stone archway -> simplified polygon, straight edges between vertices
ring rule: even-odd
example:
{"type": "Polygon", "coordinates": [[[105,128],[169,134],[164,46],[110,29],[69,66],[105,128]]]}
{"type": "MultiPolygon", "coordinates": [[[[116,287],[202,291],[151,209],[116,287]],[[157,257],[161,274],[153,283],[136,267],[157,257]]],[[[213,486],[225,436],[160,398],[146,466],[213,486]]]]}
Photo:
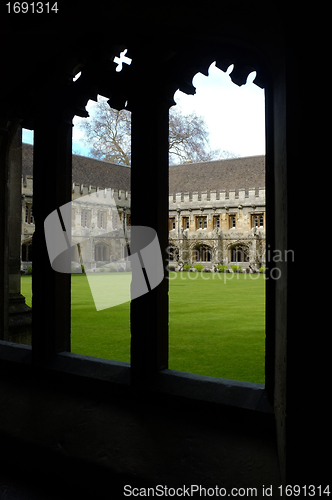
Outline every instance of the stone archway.
{"type": "MultiPolygon", "coordinates": [[[[0,138],[0,258],[3,267],[0,273],[0,301],[2,305],[0,312],[0,339],[8,341],[26,344],[31,344],[31,309],[25,302],[25,298],[21,293],[21,253],[22,249],[21,234],[21,218],[16,215],[22,214],[22,194],[21,190],[22,170],[22,133],[20,124],[21,120],[7,121],[2,119],[0,126],[2,133],[0,138]]],[[[30,237],[25,243],[29,245],[24,248],[25,258],[32,262],[32,242],[30,237]]]]}
{"type": "Polygon", "coordinates": [[[241,243],[237,243],[230,245],[228,249],[229,257],[228,255],[229,262],[240,263],[250,262],[249,261],[249,246],[245,244],[241,243]]]}
{"type": "Polygon", "coordinates": [[[191,255],[193,261],[202,262],[211,262],[212,260],[213,255],[213,251],[211,247],[210,246],[203,243],[199,244],[196,244],[192,249],[191,255]]]}
{"type": "Polygon", "coordinates": [[[33,254],[32,239],[29,239],[29,240],[22,242],[21,249],[21,261],[24,262],[32,262],[33,258],[33,254]]]}
{"type": "Polygon", "coordinates": [[[110,256],[109,247],[104,243],[97,243],[95,246],[94,254],[94,258],[96,262],[100,261],[105,262],[105,261],[109,261],[110,256]]]}

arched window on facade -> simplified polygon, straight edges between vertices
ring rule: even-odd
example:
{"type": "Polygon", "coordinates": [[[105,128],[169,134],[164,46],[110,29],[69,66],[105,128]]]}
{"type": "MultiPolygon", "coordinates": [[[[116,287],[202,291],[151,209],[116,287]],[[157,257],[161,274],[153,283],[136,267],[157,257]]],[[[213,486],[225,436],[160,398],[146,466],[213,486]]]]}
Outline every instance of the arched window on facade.
{"type": "Polygon", "coordinates": [[[22,250],[21,248],[22,254],[22,258],[21,256],[22,262],[32,262],[33,249],[32,248],[32,241],[28,241],[28,242],[22,244],[22,250]]]}
{"type": "Polygon", "coordinates": [[[100,243],[95,246],[95,261],[107,261],[109,258],[109,253],[107,245],[100,243]]]}
{"type": "Polygon", "coordinates": [[[209,246],[205,245],[198,245],[193,251],[193,255],[192,253],[193,260],[202,262],[210,262],[212,259],[212,250],[209,246]]]}
{"type": "Polygon", "coordinates": [[[247,246],[238,244],[230,248],[230,261],[239,263],[240,262],[248,262],[249,260],[249,250],[247,246]]]}
{"type": "Polygon", "coordinates": [[[124,247],[124,258],[125,260],[129,260],[130,254],[130,246],[128,242],[124,247]]]}

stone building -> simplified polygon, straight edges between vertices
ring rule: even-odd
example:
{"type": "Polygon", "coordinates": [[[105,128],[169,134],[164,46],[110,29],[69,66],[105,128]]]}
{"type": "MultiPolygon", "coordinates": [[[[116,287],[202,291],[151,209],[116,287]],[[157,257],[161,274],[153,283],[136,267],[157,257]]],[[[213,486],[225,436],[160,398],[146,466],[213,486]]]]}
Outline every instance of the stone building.
{"type": "MultiPolygon", "coordinates": [[[[168,251],[170,264],[180,270],[184,264],[200,264],[213,269],[218,264],[231,265],[236,264],[244,268],[259,267],[265,263],[265,159],[262,155],[250,157],[169,166],[169,244],[168,251]]],[[[120,259],[126,260],[127,254],[125,250],[114,247],[114,241],[106,236],[121,227],[125,232],[130,230],[130,169],[125,166],[117,165],[73,154],[73,171],[72,200],[83,200],[79,207],[77,202],[73,208],[72,226],[76,244],[86,235],[86,228],[96,228],[91,246],[87,270],[95,270],[120,259]],[[92,205],[87,195],[114,186],[113,196],[116,201],[118,215],[113,213],[110,207],[92,205]]],[[[34,231],[32,162],[33,146],[23,143],[22,152],[22,227],[21,246],[22,269],[25,269],[32,264],[32,235],[34,231]]],[[[73,266],[78,265],[80,261],[78,247],[74,246],[72,256],[73,266]]]]}
{"type": "MultiPolygon", "coordinates": [[[[72,235],[73,239],[72,260],[73,269],[80,264],[80,257],[77,245],[86,244],[87,230],[93,228],[91,246],[88,256],[88,262],[85,262],[87,271],[101,268],[116,260],[126,259],[126,255],[122,248],[114,248],[114,240],[107,237],[110,232],[122,228],[125,232],[130,226],[130,168],[109,163],[73,154],[72,162],[73,166],[72,201],[76,200],[72,208],[72,235]],[[112,196],[116,203],[117,213],[112,213],[111,206],[105,206],[101,197],[98,205],[89,200],[89,195],[112,187],[116,187],[112,192],[112,196]]],[[[22,148],[22,202],[21,269],[25,270],[32,265],[32,237],[35,227],[33,213],[33,178],[32,174],[33,154],[33,146],[23,143],[22,148]]]]}
{"type": "Polygon", "coordinates": [[[208,268],[214,268],[216,264],[231,265],[239,265],[243,268],[258,267],[265,263],[265,156],[252,156],[252,157],[170,166],[169,227],[169,253],[170,263],[178,263],[180,268],[184,263],[193,264],[201,264],[208,268]]]}
{"type": "MultiPolygon", "coordinates": [[[[0,497],[27,499],[120,498],[128,484],[136,488],[127,495],[138,496],[140,489],[164,485],[173,497],[177,488],[196,486],[196,495],[207,496],[219,486],[221,496],[287,498],[292,495],[328,497],[332,469],[327,453],[330,430],[329,398],[331,373],[328,307],[322,307],[328,273],[308,272],[307,242],[321,244],[317,213],[329,220],[330,199],[317,188],[318,211],[311,208],[310,183],[320,184],[329,171],[321,126],[326,113],[325,82],[328,42],[327,12],[319,4],[296,9],[288,2],[190,2],[166,3],[154,2],[94,2],[94,7],[74,1],[57,3],[59,11],[21,15],[7,9],[22,9],[25,2],[7,3],[0,22],[1,54],[0,113],[0,416],[0,497]],[[72,199],[72,129],[74,116],[88,116],[85,105],[99,94],[108,98],[113,108],[132,110],[131,225],[145,225],[157,231],[162,251],[169,241],[168,137],[169,111],[176,90],[194,94],[193,77],[199,72],[207,75],[211,63],[225,71],[232,63],[231,81],[242,86],[251,70],[257,73],[255,80],[265,91],[266,129],[266,247],[272,252],[294,251],[295,260],[284,259],[274,262],[280,278],[273,280],[267,263],[265,308],[266,312],[265,385],[206,377],[169,370],[169,280],[165,279],[154,289],[130,303],[130,364],[71,354],[71,275],[55,272],[49,264],[43,225],[46,216],[72,199]],[[34,268],[32,278],[32,346],[10,342],[12,308],[20,293],[21,181],[17,134],[19,126],[34,131],[34,268]],[[126,47],[133,64],[117,72],[113,61],[126,47]],[[318,84],[324,106],[313,90],[318,84]],[[150,140],[148,153],[144,147],[147,135],[150,140]]],[[[52,3],[29,3],[29,14],[34,9],[52,7],[52,3]]],[[[204,321],[198,329],[210,340],[204,321]]],[[[183,186],[175,192],[188,192],[183,186]]]]}

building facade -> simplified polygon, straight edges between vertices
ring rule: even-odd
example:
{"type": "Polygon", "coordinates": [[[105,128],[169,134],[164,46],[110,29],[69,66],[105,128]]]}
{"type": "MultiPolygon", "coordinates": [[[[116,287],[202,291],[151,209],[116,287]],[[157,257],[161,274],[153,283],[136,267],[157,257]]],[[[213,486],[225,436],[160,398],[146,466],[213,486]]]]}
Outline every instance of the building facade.
{"type": "Polygon", "coordinates": [[[185,264],[200,264],[213,270],[217,264],[228,265],[238,265],[242,268],[259,268],[265,264],[265,188],[260,188],[257,195],[254,188],[247,193],[244,189],[240,189],[237,196],[234,191],[218,193],[214,191],[199,194],[194,192],[192,196],[187,193],[179,193],[170,196],[169,207],[169,246],[170,264],[176,265],[176,269],[181,267],[185,264]]]}
{"type": "MultiPolygon", "coordinates": [[[[218,264],[239,266],[243,269],[257,269],[265,264],[265,159],[262,155],[251,157],[171,166],[169,170],[169,243],[168,252],[170,269],[181,270],[185,264],[198,264],[215,271],[218,264]]],[[[73,270],[81,265],[80,245],[85,245],[85,255],[89,255],[85,262],[86,271],[103,270],[116,267],[128,268],[128,253],[126,245],[119,245],[119,238],[112,237],[119,232],[130,234],[131,215],[130,200],[130,168],[84,157],[73,154],[73,158],[72,209],[72,233],[73,237],[72,264],[73,270]],[[111,188],[112,203],[116,205],[116,211],[109,205],[105,204],[103,192],[111,188]],[[97,203],[91,199],[94,193],[101,193],[97,203]]],[[[22,269],[26,270],[33,262],[32,236],[34,231],[32,157],[34,147],[23,143],[22,210],[21,252],[22,269]]],[[[142,210],[150,209],[146,199],[142,195],[142,210]]]]}
{"type": "Polygon", "coordinates": [[[130,264],[128,258],[130,254],[129,246],[130,236],[130,193],[122,190],[103,189],[89,188],[73,184],[72,221],[72,269],[77,268],[84,264],[85,271],[98,271],[118,270],[126,271],[130,269],[130,264]]]}

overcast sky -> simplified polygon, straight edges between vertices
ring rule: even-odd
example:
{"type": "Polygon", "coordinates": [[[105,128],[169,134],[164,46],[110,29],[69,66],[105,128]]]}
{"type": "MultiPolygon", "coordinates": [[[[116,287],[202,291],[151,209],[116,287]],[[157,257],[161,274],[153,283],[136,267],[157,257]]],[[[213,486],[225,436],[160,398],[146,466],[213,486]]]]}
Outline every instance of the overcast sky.
{"type": "Polygon", "coordinates": [[[175,94],[174,99],[183,111],[186,114],[194,110],[205,118],[210,134],[210,144],[212,149],[227,150],[239,157],[265,154],[265,116],[264,91],[252,83],[257,73],[252,73],[248,76],[247,83],[240,87],[232,83],[229,74],[233,70],[233,65],[229,67],[226,73],[218,69],[214,63],[210,66],[208,77],[199,73],[193,78],[193,84],[196,88],[196,95],[188,96],[179,91],[175,94]]]}
{"type": "MultiPolygon", "coordinates": [[[[218,69],[213,62],[209,69],[209,76],[207,77],[199,73],[193,78],[193,85],[197,88],[194,96],[184,94],[178,90],[175,94],[174,99],[185,115],[194,111],[204,117],[210,134],[210,145],[212,149],[219,149],[228,151],[239,157],[265,154],[264,90],[252,83],[256,73],[249,74],[246,84],[239,87],[232,83],[229,74],[234,66],[229,67],[226,73],[218,69]]],[[[75,124],[80,119],[75,116],[73,131],[73,151],[86,156],[89,152],[80,141],[81,134],[75,124]]],[[[33,135],[30,131],[23,129],[23,141],[31,144],[33,135]]],[[[86,107],[89,111],[90,101],[86,107]]]]}

